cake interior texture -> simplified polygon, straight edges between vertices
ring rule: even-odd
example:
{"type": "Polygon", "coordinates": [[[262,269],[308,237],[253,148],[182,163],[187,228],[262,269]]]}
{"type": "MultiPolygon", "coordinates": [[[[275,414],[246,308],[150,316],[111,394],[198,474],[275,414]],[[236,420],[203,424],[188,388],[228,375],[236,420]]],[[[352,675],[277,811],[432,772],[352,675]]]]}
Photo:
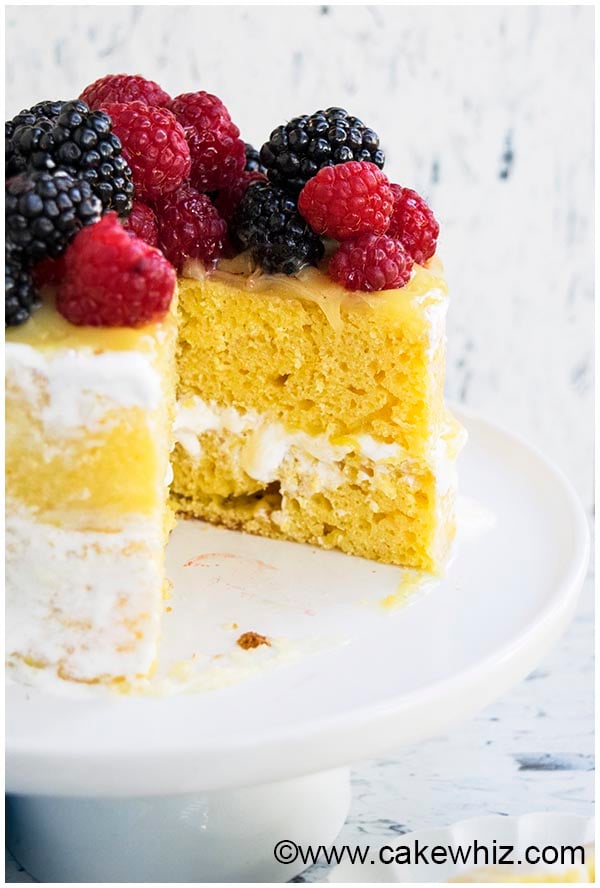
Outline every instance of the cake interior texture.
{"type": "Polygon", "coordinates": [[[292,281],[224,273],[179,281],[178,400],[175,427],[173,499],[179,512],[260,534],[306,542],[385,562],[436,572],[441,567],[454,534],[455,456],[462,437],[443,402],[446,288],[439,266],[418,269],[407,287],[369,297],[348,293],[314,268],[292,281]]]}
{"type": "Polygon", "coordinates": [[[60,677],[82,682],[117,681],[150,674],[155,660],[165,590],[164,551],[174,512],[262,535],[297,541],[435,573],[441,571],[454,535],[455,460],[464,436],[443,401],[446,287],[441,266],[434,257],[426,268],[418,267],[404,288],[375,294],[347,292],[317,269],[306,269],[296,278],[249,274],[238,264],[225,262],[211,275],[192,265],[179,280],[177,304],[162,322],[139,329],[77,328],[62,319],[49,301],[26,324],[7,333],[6,481],[7,519],[7,616],[10,642],[9,661],[52,668],[60,677]]]}

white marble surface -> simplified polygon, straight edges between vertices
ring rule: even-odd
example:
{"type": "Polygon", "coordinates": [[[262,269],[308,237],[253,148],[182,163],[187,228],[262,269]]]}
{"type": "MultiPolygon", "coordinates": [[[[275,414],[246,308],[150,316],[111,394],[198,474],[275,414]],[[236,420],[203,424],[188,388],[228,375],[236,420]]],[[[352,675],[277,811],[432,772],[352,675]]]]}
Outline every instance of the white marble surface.
{"type": "MultiPolygon", "coordinates": [[[[454,297],[449,323],[448,394],[512,428],[539,446],[566,471],[592,515],[593,383],[593,9],[578,7],[169,7],[9,7],[7,13],[7,114],[44,98],[71,98],[90,81],[107,72],[139,72],[156,79],[173,94],[203,87],[222,96],[246,139],[260,145],[274,126],[295,114],[334,104],[343,104],[378,130],[387,153],[389,177],[426,193],[442,225],[440,245],[454,297]]],[[[382,841],[399,832],[481,813],[557,810],[591,814],[593,785],[592,700],[592,582],[590,578],[577,620],[552,655],[529,679],[494,706],[449,735],[363,766],[354,771],[354,802],[342,841],[382,841]]]]}

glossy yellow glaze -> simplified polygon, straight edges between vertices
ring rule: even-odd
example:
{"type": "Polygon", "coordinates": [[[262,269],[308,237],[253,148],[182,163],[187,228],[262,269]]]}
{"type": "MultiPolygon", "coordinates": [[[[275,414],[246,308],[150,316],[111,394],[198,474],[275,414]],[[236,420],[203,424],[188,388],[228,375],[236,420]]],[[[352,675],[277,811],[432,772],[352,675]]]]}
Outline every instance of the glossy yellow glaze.
{"type": "Polygon", "coordinates": [[[51,289],[44,292],[44,303],[25,324],[6,329],[6,342],[27,344],[41,350],[56,351],[62,349],[90,349],[96,353],[111,351],[121,351],[138,350],[144,352],[157,352],[161,346],[172,334],[172,328],[175,322],[175,305],[165,320],[137,328],[125,328],[78,326],[72,324],[62,317],[55,308],[51,289]]]}

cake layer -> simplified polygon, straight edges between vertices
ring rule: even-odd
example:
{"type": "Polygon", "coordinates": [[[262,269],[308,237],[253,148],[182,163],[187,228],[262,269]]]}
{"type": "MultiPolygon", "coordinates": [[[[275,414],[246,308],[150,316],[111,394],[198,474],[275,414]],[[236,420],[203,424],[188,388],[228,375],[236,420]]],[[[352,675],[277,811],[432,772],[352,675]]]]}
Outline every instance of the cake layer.
{"type": "Polygon", "coordinates": [[[206,278],[200,270],[197,281],[186,277],[180,281],[180,334],[178,350],[180,396],[196,395],[207,401],[268,415],[294,429],[301,429],[311,434],[353,435],[365,432],[385,442],[396,443],[416,457],[423,453],[430,438],[438,434],[443,420],[444,323],[447,304],[446,287],[439,265],[427,269],[416,266],[415,275],[404,288],[375,294],[349,293],[316,269],[305,269],[297,279],[266,275],[250,277],[220,270],[206,278]]]}
{"type": "Polygon", "coordinates": [[[60,318],[48,304],[24,326],[7,335],[6,362],[7,636],[10,640],[9,656],[50,667],[63,677],[81,681],[112,680],[147,673],[155,657],[163,588],[164,545],[173,519],[167,502],[175,379],[174,355],[176,328],[174,314],[161,323],[136,330],[77,328],[60,318]]]}

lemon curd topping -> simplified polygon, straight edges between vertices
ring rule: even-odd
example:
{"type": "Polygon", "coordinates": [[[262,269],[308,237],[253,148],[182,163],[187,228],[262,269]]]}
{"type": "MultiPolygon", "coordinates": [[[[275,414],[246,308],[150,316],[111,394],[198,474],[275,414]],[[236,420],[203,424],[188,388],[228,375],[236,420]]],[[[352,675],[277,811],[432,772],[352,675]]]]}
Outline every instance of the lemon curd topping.
{"type": "Polygon", "coordinates": [[[6,329],[6,342],[29,345],[37,349],[56,351],[62,349],[89,349],[97,353],[136,350],[144,352],[156,352],[175,325],[176,300],[173,300],[172,309],[164,320],[138,328],[76,326],[65,319],[56,310],[51,293],[47,293],[43,305],[33,313],[27,323],[6,329]]]}
{"type": "Polygon", "coordinates": [[[441,261],[436,255],[424,266],[415,264],[409,282],[402,288],[369,293],[361,291],[351,292],[332,280],[327,274],[323,265],[319,269],[308,265],[297,276],[288,276],[281,274],[265,274],[254,263],[248,252],[244,252],[232,259],[221,260],[214,270],[208,271],[198,260],[189,260],[184,267],[184,276],[203,282],[209,280],[222,283],[248,293],[267,296],[275,294],[280,298],[299,299],[314,303],[320,307],[333,329],[340,332],[346,312],[365,311],[365,306],[373,311],[373,322],[386,316],[404,324],[408,323],[422,312],[424,299],[431,305],[448,294],[441,261]]]}

